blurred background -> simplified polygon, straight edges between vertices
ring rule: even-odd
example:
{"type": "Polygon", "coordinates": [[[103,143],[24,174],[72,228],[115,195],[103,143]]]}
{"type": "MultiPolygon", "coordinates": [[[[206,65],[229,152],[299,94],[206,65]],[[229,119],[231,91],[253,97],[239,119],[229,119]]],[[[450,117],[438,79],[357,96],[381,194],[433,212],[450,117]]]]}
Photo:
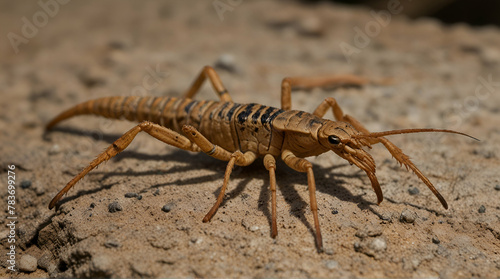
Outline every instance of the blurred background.
{"type": "MultiPolygon", "coordinates": [[[[408,0],[397,0],[406,6],[403,13],[411,18],[428,17],[436,18],[445,23],[451,24],[456,23],[463,22],[478,26],[493,24],[494,25],[500,25],[500,1],[478,0],[474,1],[466,0],[420,0],[416,1],[408,0]]],[[[349,5],[360,5],[367,6],[374,9],[385,9],[390,1],[384,0],[332,0],[331,2],[343,3],[349,5]]],[[[301,2],[317,3],[323,1],[313,0],[305,0],[301,2]]]]}

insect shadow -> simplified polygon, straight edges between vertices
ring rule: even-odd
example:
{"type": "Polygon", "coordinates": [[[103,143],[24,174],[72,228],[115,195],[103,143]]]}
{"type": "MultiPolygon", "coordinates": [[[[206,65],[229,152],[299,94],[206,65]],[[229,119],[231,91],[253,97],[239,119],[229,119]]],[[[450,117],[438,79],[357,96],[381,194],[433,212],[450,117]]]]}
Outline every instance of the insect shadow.
{"type": "MultiPolygon", "coordinates": [[[[102,175],[100,180],[105,181],[108,177],[119,176],[144,176],[182,172],[201,169],[212,170],[216,169],[220,171],[213,174],[179,179],[172,181],[152,185],[142,190],[141,193],[147,192],[152,189],[168,186],[190,186],[207,182],[213,182],[217,187],[213,190],[214,202],[219,194],[223,179],[223,173],[227,163],[207,156],[201,153],[193,154],[180,150],[175,150],[166,155],[147,154],[131,151],[125,151],[116,156],[116,161],[132,158],[143,161],[174,161],[178,163],[186,163],[186,166],[175,166],[168,169],[133,172],[99,172],[95,171],[88,175],[102,175]]],[[[241,196],[249,183],[254,179],[262,181],[258,202],[258,208],[266,217],[270,227],[272,223],[272,217],[270,209],[270,184],[268,172],[262,162],[259,160],[249,166],[243,167],[235,167],[230,181],[239,180],[236,185],[231,182],[220,208],[224,208],[227,202],[241,196]]],[[[282,162],[278,160],[276,173],[277,181],[277,187],[290,208],[289,212],[303,223],[314,237],[314,229],[307,219],[309,201],[302,198],[295,186],[302,187],[307,192],[307,177],[305,173],[297,172],[291,169],[282,162]]],[[[317,190],[337,198],[341,201],[363,204],[363,208],[375,203],[367,201],[360,195],[354,195],[343,185],[347,184],[342,178],[350,179],[355,178],[364,181],[364,173],[358,172],[347,174],[335,170],[349,166],[345,164],[323,167],[315,164],[314,169],[317,182],[317,190]]],[[[207,204],[207,211],[211,205],[207,204]]]]}
{"type": "MultiPolygon", "coordinates": [[[[122,172],[93,170],[88,176],[100,175],[99,181],[106,181],[109,177],[120,176],[135,176],[166,175],[170,173],[177,173],[203,169],[208,170],[218,170],[213,174],[180,179],[163,183],[154,184],[139,192],[143,193],[152,189],[168,186],[178,186],[198,184],[208,182],[217,182],[217,186],[214,190],[214,203],[222,185],[223,175],[227,162],[218,160],[201,153],[192,153],[181,150],[175,150],[165,154],[147,154],[134,151],[132,146],[111,159],[115,162],[130,158],[142,161],[169,161],[187,164],[183,166],[176,165],[168,169],[158,169],[143,171],[128,171],[122,172]]],[[[298,185],[307,191],[307,177],[305,173],[296,172],[288,167],[281,160],[277,160],[276,176],[277,180],[277,187],[290,207],[289,212],[303,223],[314,237],[314,229],[307,219],[309,201],[304,200],[294,186],[298,185]]],[[[360,171],[349,175],[335,170],[349,166],[348,164],[341,164],[325,167],[314,164],[314,171],[317,184],[315,189],[346,202],[356,203],[361,208],[371,207],[373,203],[366,200],[360,195],[354,195],[343,185],[347,184],[342,178],[350,179],[355,178],[364,181],[364,174],[360,171]]],[[[272,223],[270,204],[269,174],[260,159],[247,167],[236,167],[231,175],[231,180],[239,180],[236,187],[231,183],[223,201],[221,208],[229,201],[241,195],[250,181],[254,179],[262,180],[262,185],[258,199],[259,203],[258,208],[266,217],[270,227],[272,223]]],[[[110,144],[122,135],[115,134],[103,134],[96,138],[96,133],[63,127],[57,127],[53,131],[94,138],[96,140],[104,141],[110,144]]],[[[102,184],[99,188],[88,190],[79,190],[76,195],[66,197],[61,200],[61,205],[84,195],[94,194],[104,189],[109,189],[120,182],[102,184]]],[[[45,134],[45,139],[51,140],[45,134]]],[[[211,205],[206,205],[208,210],[211,205]]]]}

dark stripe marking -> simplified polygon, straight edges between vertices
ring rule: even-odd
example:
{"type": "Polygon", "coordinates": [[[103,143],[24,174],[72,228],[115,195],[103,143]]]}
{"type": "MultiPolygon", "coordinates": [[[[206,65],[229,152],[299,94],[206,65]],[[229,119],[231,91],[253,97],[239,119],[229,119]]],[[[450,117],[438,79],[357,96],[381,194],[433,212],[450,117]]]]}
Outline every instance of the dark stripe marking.
{"type": "Polygon", "coordinates": [[[204,101],[203,103],[198,110],[198,117],[200,120],[200,122],[203,116],[204,108],[211,102],[207,101],[204,101]]]}
{"type": "Polygon", "coordinates": [[[184,112],[185,110],[186,114],[189,114],[189,112],[192,107],[196,102],[197,104],[197,101],[195,100],[193,100],[187,104],[184,109],[184,112]]]}
{"type": "Polygon", "coordinates": [[[223,119],[223,113],[226,108],[230,103],[227,102],[223,104],[219,111],[218,115],[219,119],[223,119]]]}
{"type": "Polygon", "coordinates": [[[239,124],[243,124],[245,122],[252,111],[252,108],[258,104],[252,103],[246,106],[245,110],[239,113],[237,117],[238,119],[239,124]]]}
{"type": "Polygon", "coordinates": [[[269,121],[270,113],[274,111],[276,109],[272,107],[269,107],[264,113],[261,117],[261,124],[264,125],[268,123],[269,121]]]}
{"type": "Polygon", "coordinates": [[[261,105],[257,111],[255,111],[255,112],[252,116],[252,120],[253,124],[257,124],[257,121],[261,114],[261,112],[266,106],[261,105]]]}
{"type": "Polygon", "coordinates": [[[232,117],[237,108],[238,108],[242,105],[235,103],[228,112],[226,116],[228,121],[231,121],[232,119],[232,117]]]}
{"type": "Polygon", "coordinates": [[[316,120],[318,119],[314,119],[314,118],[312,119],[308,122],[307,127],[309,128],[313,127],[314,124],[320,124],[323,122],[316,120]]]}
{"type": "Polygon", "coordinates": [[[280,109],[279,110],[274,113],[274,114],[270,116],[268,121],[269,121],[270,124],[272,124],[272,121],[280,114],[286,111],[283,111],[285,110],[280,109]]]}

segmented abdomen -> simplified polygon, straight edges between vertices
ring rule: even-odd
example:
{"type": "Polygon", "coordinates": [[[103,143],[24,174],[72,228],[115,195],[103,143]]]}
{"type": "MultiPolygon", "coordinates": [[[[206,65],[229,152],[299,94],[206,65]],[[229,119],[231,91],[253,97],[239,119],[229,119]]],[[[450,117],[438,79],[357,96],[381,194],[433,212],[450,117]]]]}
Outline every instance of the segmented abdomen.
{"type": "Polygon", "coordinates": [[[220,146],[229,151],[253,151],[261,155],[268,153],[279,154],[282,141],[282,134],[272,130],[272,121],[284,110],[257,104],[248,104],[244,105],[235,103],[186,99],[171,97],[108,97],[92,100],[78,105],[62,113],[51,122],[47,127],[48,129],[60,121],[76,115],[87,114],[92,114],[115,119],[125,119],[138,122],[149,121],[159,124],[182,134],[181,129],[183,125],[191,125],[197,129],[208,139],[213,143],[220,146]]]}

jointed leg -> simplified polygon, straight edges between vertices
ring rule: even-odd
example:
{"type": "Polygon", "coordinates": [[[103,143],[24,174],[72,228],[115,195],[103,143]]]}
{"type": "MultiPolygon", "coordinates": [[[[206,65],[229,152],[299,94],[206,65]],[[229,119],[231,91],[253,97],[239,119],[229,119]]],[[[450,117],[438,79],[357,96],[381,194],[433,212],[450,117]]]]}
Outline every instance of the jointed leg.
{"type": "Polygon", "coordinates": [[[264,164],[266,168],[269,172],[270,180],[270,188],[272,196],[272,230],[271,235],[274,239],[277,235],[277,231],[276,212],[276,179],[275,175],[276,163],[275,159],[272,155],[268,154],[267,153],[264,157],[264,164]]]}
{"type": "MultiPolygon", "coordinates": [[[[330,97],[322,101],[315,110],[313,114],[319,117],[323,117],[331,107],[335,120],[339,121],[343,121],[351,124],[355,128],[359,131],[366,134],[370,133],[360,122],[350,115],[344,114],[337,101],[334,98],[330,97]]],[[[379,143],[377,141],[373,143],[379,143]]]]}
{"type": "Polygon", "coordinates": [[[291,110],[291,92],[293,88],[311,89],[317,87],[330,87],[344,85],[354,85],[359,86],[367,84],[369,80],[358,76],[352,75],[336,75],[338,76],[314,77],[290,77],[282,79],[281,92],[281,103],[282,109],[287,110],[291,110]]]}
{"type": "Polygon", "coordinates": [[[193,98],[194,96],[199,90],[206,78],[208,77],[215,91],[223,102],[232,102],[232,100],[226,89],[222,83],[221,79],[213,68],[209,66],[205,66],[199,75],[193,83],[188,91],[184,93],[184,98],[193,98]]]}
{"type": "Polygon", "coordinates": [[[314,176],[311,163],[305,159],[297,157],[289,150],[284,150],[281,157],[286,164],[293,169],[300,172],[306,172],[307,174],[311,210],[313,214],[316,233],[316,243],[319,250],[322,251],[322,240],[317,209],[317,204],[315,192],[316,192],[316,188],[314,176]]]}
{"type": "Polygon", "coordinates": [[[251,155],[252,152],[247,152],[244,154],[239,151],[237,151],[232,154],[227,166],[224,177],[223,185],[217,198],[217,200],[213,207],[210,210],[203,219],[203,222],[209,222],[214,215],[221,204],[223,200],[225,193],[226,188],[229,181],[230,175],[236,162],[240,162],[244,165],[249,165],[254,161],[256,156],[251,155]]]}
{"type": "Polygon", "coordinates": [[[93,169],[103,162],[110,159],[125,149],[133,140],[138,133],[142,131],[146,132],[152,136],[170,145],[186,150],[195,151],[199,151],[198,147],[192,143],[185,137],[169,129],[151,122],[146,121],[139,124],[127,132],[118,139],[94,160],[65,186],[52,200],[49,205],[49,209],[52,209],[61,198],[82,178],[93,169]]]}
{"type": "Polygon", "coordinates": [[[217,159],[229,161],[225,172],[223,185],[217,199],[216,203],[206,215],[203,220],[203,222],[208,222],[213,217],[223,200],[231,172],[235,164],[237,165],[244,166],[250,165],[257,157],[256,153],[249,151],[244,153],[244,154],[239,151],[232,153],[218,146],[213,144],[192,126],[186,124],[183,128],[183,131],[189,139],[197,145],[205,153],[217,159]]]}
{"type": "MultiPolygon", "coordinates": [[[[227,161],[231,160],[232,157],[234,157],[234,153],[232,153],[212,143],[195,128],[189,125],[184,125],[182,129],[186,136],[200,148],[204,152],[208,155],[220,160],[227,161]]],[[[235,164],[241,166],[246,166],[250,164],[257,158],[257,154],[253,152],[246,152],[237,157],[235,164]]]]}

